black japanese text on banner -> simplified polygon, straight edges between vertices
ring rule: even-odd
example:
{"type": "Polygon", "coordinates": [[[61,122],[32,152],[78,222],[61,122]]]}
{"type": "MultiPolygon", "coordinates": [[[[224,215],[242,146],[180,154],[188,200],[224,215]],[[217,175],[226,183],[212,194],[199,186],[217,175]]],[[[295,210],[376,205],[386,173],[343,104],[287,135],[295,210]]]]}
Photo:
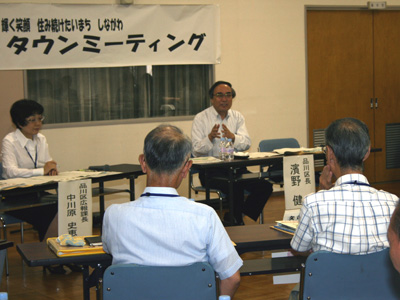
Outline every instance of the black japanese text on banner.
{"type": "Polygon", "coordinates": [[[58,183],[58,235],[69,234],[73,236],[85,236],[92,235],[93,216],[92,213],[92,196],[91,179],[83,179],[85,180],[63,181],[58,183]]]}
{"type": "Polygon", "coordinates": [[[220,62],[220,29],[219,6],[215,5],[67,5],[42,4],[0,4],[1,29],[0,34],[0,70],[25,69],[101,67],[148,65],[194,64],[214,64],[220,62]]]}

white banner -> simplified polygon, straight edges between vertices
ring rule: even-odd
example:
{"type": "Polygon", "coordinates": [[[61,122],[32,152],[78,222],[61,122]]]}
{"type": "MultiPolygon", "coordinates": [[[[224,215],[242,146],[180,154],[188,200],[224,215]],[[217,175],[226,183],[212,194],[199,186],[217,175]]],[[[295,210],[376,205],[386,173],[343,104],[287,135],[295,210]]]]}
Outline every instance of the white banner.
{"type": "Polygon", "coordinates": [[[315,193],[315,180],[314,163],[314,159],[313,155],[301,155],[297,156],[285,156],[283,161],[284,181],[285,207],[286,210],[297,210],[297,214],[299,213],[299,209],[302,205],[303,197],[311,193],[315,193]]]}
{"type": "Polygon", "coordinates": [[[91,179],[83,179],[85,180],[63,181],[58,183],[58,235],[67,234],[74,236],[85,236],[92,235],[93,229],[92,198],[91,179]]]}
{"type": "Polygon", "coordinates": [[[0,4],[1,29],[0,34],[0,70],[25,69],[100,67],[150,65],[193,64],[214,64],[220,62],[220,25],[219,6],[215,5],[65,5],[43,4],[0,4]]]}

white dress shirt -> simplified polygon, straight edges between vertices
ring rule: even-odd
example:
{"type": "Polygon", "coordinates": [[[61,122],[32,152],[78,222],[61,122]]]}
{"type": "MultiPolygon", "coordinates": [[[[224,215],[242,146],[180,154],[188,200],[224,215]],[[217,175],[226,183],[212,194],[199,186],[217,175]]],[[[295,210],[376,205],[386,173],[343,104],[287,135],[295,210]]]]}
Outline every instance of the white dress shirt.
{"type": "Polygon", "coordinates": [[[227,114],[224,120],[223,120],[213,106],[211,106],[196,115],[192,125],[192,132],[193,154],[195,157],[206,156],[211,156],[218,157],[219,153],[219,146],[220,138],[214,138],[212,142],[209,140],[208,135],[215,124],[220,124],[219,130],[220,134],[222,129],[222,124],[225,124],[228,128],[235,136],[234,147],[235,151],[244,151],[250,148],[251,144],[251,140],[246,127],[244,117],[240,112],[230,109],[227,114]]]}
{"type": "Polygon", "coordinates": [[[4,179],[20,177],[28,177],[44,175],[44,171],[43,167],[45,163],[52,160],[49,153],[47,141],[44,135],[39,133],[33,137],[33,140],[26,138],[18,128],[17,130],[6,135],[2,142],[2,164],[3,170],[2,175],[4,179]]]}
{"type": "Polygon", "coordinates": [[[114,204],[107,208],[104,216],[102,238],[104,250],[113,256],[113,264],[121,264],[133,263],[141,265],[158,266],[183,266],[192,264],[196,262],[208,262],[219,275],[222,280],[231,277],[243,264],[218,216],[212,207],[198,203],[178,195],[176,189],[164,187],[147,187],[143,193],[157,194],[159,195],[142,196],[134,201],[121,204],[114,204]]]}

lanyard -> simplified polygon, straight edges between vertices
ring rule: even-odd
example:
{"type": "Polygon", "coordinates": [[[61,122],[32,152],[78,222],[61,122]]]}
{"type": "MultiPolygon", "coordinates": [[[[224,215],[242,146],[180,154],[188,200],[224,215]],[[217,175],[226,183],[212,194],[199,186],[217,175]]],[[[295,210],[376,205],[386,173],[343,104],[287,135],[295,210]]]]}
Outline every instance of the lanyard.
{"type": "Polygon", "coordinates": [[[37,146],[36,144],[35,151],[35,159],[34,161],[31,155],[26,146],[24,147],[30,158],[34,164],[34,167],[36,170],[37,166],[37,146]]]}
{"type": "Polygon", "coordinates": [[[144,193],[140,196],[142,197],[146,196],[147,197],[153,196],[164,197],[180,197],[180,195],[172,194],[167,194],[155,193],[151,193],[148,192],[144,193]]]}
{"type": "Polygon", "coordinates": [[[351,184],[363,186],[369,186],[371,185],[363,182],[358,182],[356,179],[355,181],[345,182],[340,185],[349,184],[351,184]]]}

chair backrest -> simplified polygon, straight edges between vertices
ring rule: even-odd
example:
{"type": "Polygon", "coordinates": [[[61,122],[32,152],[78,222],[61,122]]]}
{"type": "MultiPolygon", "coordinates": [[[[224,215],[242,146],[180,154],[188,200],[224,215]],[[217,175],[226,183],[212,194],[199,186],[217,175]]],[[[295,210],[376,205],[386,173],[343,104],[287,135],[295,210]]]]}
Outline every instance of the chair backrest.
{"type": "Polygon", "coordinates": [[[216,300],[217,296],[216,283],[214,269],[207,263],[199,262],[188,266],[174,267],[167,267],[145,266],[130,264],[123,264],[111,265],[105,270],[103,278],[103,300],[119,299],[158,300],[163,299],[186,300],[190,299],[193,300],[216,300]]]}
{"type": "Polygon", "coordinates": [[[323,300],[336,299],[383,299],[387,300],[394,299],[400,299],[400,274],[394,269],[389,256],[389,248],[379,252],[365,255],[354,255],[340,254],[324,251],[318,251],[312,254],[308,257],[302,273],[302,287],[303,291],[300,290],[301,299],[323,300]]]}
{"type": "MultiPolygon", "coordinates": [[[[271,152],[276,149],[287,148],[299,148],[300,146],[298,142],[295,138],[283,138],[279,139],[269,139],[261,140],[259,144],[259,152],[271,152]]],[[[270,165],[267,173],[270,181],[275,183],[279,183],[283,187],[283,166],[282,161],[281,163],[270,165]]],[[[260,165],[260,172],[263,172],[263,168],[266,166],[260,165]]]]}
{"type": "Polygon", "coordinates": [[[259,146],[259,151],[262,152],[271,152],[276,149],[287,148],[299,148],[300,146],[298,142],[295,138],[282,138],[280,139],[267,139],[260,141],[259,146]]]}

